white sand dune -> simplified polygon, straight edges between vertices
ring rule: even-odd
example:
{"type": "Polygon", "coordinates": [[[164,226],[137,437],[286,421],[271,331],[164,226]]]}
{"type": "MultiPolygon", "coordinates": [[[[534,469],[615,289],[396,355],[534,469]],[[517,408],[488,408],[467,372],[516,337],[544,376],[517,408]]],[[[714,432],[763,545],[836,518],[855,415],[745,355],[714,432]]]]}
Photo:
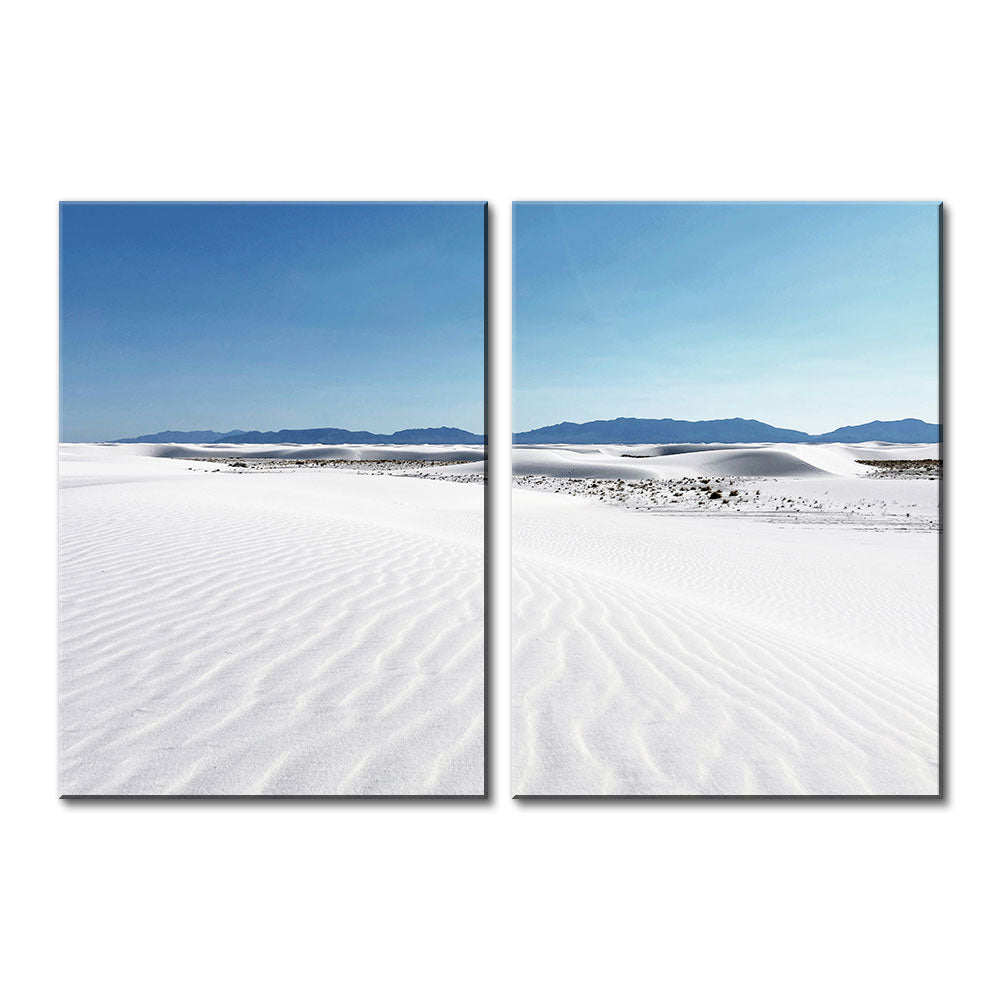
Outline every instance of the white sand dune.
{"type": "Polygon", "coordinates": [[[452,465],[445,465],[431,470],[428,474],[439,477],[486,476],[486,463],[484,459],[480,461],[471,461],[460,464],[452,465]]]}
{"type": "Polygon", "coordinates": [[[296,469],[274,474],[246,474],[196,458],[212,446],[182,446],[190,461],[164,459],[161,445],[115,446],[72,445],[61,448],[60,557],[60,790],[62,794],[477,794],[483,793],[483,490],[478,485],[392,476],[367,476],[327,469],[296,469]]]}
{"type": "Polygon", "coordinates": [[[750,444],[734,445],[515,446],[513,456],[514,475],[540,475],[572,478],[668,479],[702,475],[785,477],[797,478],[826,473],[848,476],[863,476],[867,471],[856,463],[858,459],[917,459],[938,457],[939,445],[894,446],[823,444],[750,444]]]}
{"type": "MultiPolygon", "coordinates": [[[[485,446],[431,445],[326,445],[208,444],[165,444],[129,444],[85,445],[89,449],[107,449],[111,454],[190,459],[235,457],[256,458],[370,460],[388,460],[407,461],[414,460],[460,462],[482,460],[485,446]]],[[[73,445],[64,445],[63,449],[73,449],[73,445]]]]}
{"type": "MultiPolygon", "coordinates": [[[[590,452],[591,474],[623,479],[626,467],[642,466],[647,477],[738,474],[741,495],[751,487],[765,490],[762,507],[778,492],[796,498],[806,510],[823,500],[812,519],[781,521],[779,513],[716,507],[710,512],[619,509],[586,497],[515,489],[512,545],[514,554],[513,789],[520,795],[615,794],[936,794],[938,788],[937,577],[936,481],[872,479],[853,459],[859,450],[890,458],[932,458],[924,449],[766,445],[686,452],[644,459],[620,459],[631,447],[590,452]],[[842,505],[849,506],[857,524],[842,521],[842,505]]],[[[550,456],[532,448],[528,466],[565,472],[571,460],[562,448],[550,456]]]]}

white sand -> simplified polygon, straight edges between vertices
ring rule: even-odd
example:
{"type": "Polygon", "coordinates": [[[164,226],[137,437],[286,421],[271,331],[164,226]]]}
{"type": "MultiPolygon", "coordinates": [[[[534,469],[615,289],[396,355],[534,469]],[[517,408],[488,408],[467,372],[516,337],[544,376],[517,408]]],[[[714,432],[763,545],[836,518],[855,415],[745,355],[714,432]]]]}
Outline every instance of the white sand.
{"type": "Polygon", "coordinates": [[[481,794],[483,790],[483,486],[394,475],[371,476],[327,468],[245,472],[197,459],[222,453],[292,457],[482,458],[482,450],[427,447],[272,448],[265,446],[64,445],[61,449],[60,556],[60,792],[68,794],[481,794]]]}
{"type": "Polygon", "coordinates": [[[727,445],[664,455],[655,447],[515,448],[514,555],[513,789],[518,794],[934,794],[938,791],[937,588],[937,481],[873,479],[853,458],[936,458],[936,446],[727,445]],[[701,503],[692,491],[676,501],[666,483],[688,476],[728,477],[743,501],[701,503]],[[664,482],[665,503],[643,503],[638,477],[664,482]],[[626,482],[597,500],[590,477],[626,482]],[[658,456],[627,460],[622,453],[658,456]]]}

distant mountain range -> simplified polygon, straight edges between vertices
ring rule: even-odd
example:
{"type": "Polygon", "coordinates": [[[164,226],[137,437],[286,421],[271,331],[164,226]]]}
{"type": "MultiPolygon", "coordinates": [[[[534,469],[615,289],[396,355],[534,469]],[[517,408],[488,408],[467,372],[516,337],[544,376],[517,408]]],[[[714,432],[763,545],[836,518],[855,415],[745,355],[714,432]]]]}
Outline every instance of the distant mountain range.
{"type": "MultiPolygon", "coordinates": [[[[940,441],[940,426],[911,418],[892,421],[873,421],[865,424],[841,427],[825,434],[811,435],[794,429],[778,428],[763,422],[739,418],[699,421],[622,418],[582,423],[565,422],[514,434],[515,444],[570,444],[725,443],[768,442],[776,443],[821,442],[857,443],[875,440],[893,443],[928,443],[940,441]]],[[[286,429],[275,431],[166,431],[119,440],[113,443],[395,444],[485,444],[485,437],[458,428],[440,427],[401,430],[388,434],[334,428],[286,429]]]]}
{"type": "Polygon", "coordinates": [[[856,443],[875,440],[893,443],[928,443],[939,442],[941,438],[941,428],[939,424],[930,424],[918,419],[909,418],[893,421],[874,421],[860,425],[842,427],[822,435],[812,436],[811,441],[824,442],[856,443]]]}
{"type": "Polygon", "coordinates": [[[285,429],[277,431],[252,431],[234,430],[226,432],[206,431],[167,431],[118,440],[112,443],[234,443],[317,444],[485,444],[485,437],[458,428],[438,427],[399,430],[390,434],[380,434],[367,431],[353,431],[340,428],[285,429]]]}
{"type": "Polygon", "coordinates": [[[721,420],[689,421],[665,419],[620,418],[582,423],[562,423],[514,434],[515,444],[572,444],[721,443],[774,442],[780,443],[819,442],[855,443],[875,440],[893,443],[928,443],[940,441],[940,426],[911,418],[893,421],[875,421],[860,425],[846,426],[821,435],[812,435],[796,430],[775,427],[759,421],[734,418],[721,420]]]}
{"type": "Polygon", "coordinates": [[[245,433],[240,430],[234,430],[227,432],[219,432],[210,430],[200,431],[168,431],[117,440],[111,443],[213,443],[225,437],[245,433]]]}

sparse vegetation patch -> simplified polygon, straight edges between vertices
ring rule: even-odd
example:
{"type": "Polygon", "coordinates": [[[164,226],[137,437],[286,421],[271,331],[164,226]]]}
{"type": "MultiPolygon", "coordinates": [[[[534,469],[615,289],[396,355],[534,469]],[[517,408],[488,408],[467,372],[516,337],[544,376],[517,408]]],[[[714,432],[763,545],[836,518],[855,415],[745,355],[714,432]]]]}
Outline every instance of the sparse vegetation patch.
{"type": "Polygon", "coordinates": [[[901,460],[865,460],[857,459],[856,462],[871,469],[870,475],[877,478],[916,478],[937,479],[941,478],[941,459],[901,460]]]}

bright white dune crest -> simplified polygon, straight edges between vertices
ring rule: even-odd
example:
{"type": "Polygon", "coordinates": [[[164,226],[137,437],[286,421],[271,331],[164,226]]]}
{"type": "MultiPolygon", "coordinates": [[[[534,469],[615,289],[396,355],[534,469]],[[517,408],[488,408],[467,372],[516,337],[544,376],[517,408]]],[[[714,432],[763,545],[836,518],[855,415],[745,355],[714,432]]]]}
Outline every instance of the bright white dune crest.
{"type": "Polygon", "coordinates": [[[482,450],[433,447],[353,448],[182,445],[65,445],[61,447],[60,558],[60,791],[64,794],[479,794],[483,792],[483,490],[477,484],[309,467],[249,473],[204,458],[233,454],[245,457],[434,459],[443,462],[482,457],[482,450]]]}
{"type": "Polygon", "coordinates": [[[855,460],[937,459],[937,446],[870,445],[624,446],[516,447],[514,460],[513,547],[513,791],[520,795],[679,794],[936,794],[938,789],[938,482],[927,478],[885,479],[855,460]],[[727,502],[705,500],[699,480],[676,485],[690,476],[709,480],[727,502]]]}
{"type": "Polygon", "coordinates": [[[185,458],[191,459],[236,456],[260,458],[359,460],[426,460],[464,462],[477,460],[483,456],[483,446],[427,445],[307,445],[227,444],[141,444],[137,445],[118,445],[109,447],[135,449],[137,453],[158,457],[185,458]]]}
{"type": "Polygon", "coordinates": [[[853,477],[865,476],[865,469],[857,464],[858,459],[912,460],[939,457],[939,445],[881,445],[874,442],[866,445],[819,444],[675,445],[630,445],[518,446],[514,448],[513,471],[515,475],[543,475],[552,476],[639,479],[668,479],[709,474],[743,476],[798,477],[829,473],[853,477]],[[639,461],[627,456],[645,456],[639,461]]]}

